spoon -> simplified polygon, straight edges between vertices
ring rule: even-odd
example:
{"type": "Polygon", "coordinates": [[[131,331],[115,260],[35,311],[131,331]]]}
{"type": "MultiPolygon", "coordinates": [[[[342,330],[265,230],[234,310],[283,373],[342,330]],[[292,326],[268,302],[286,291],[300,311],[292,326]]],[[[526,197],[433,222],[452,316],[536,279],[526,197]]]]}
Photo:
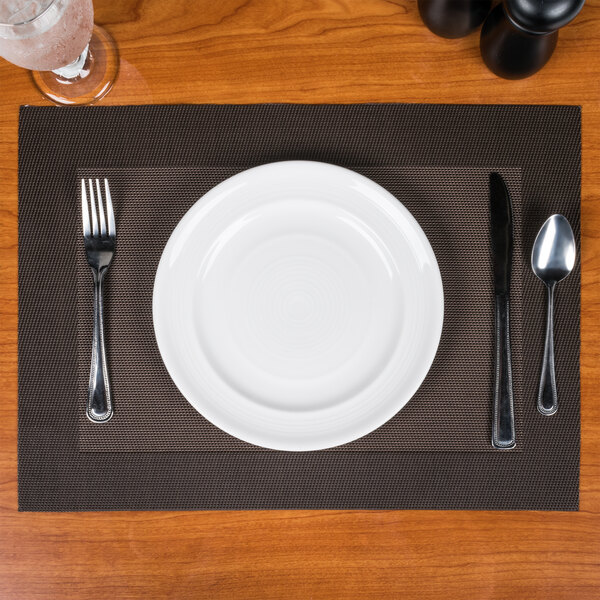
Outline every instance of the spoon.
{"type": "Polygon", "coordinates": [[[557,283],[569,275],[574,266],[576,254],[575,239],[571,226],[564,216],[556,214],[548,218],[541,228],[533,245],[531,261],[533,272],[546,286],[548,291],[546,338],[539,390],[537,401],[537,409],[544,415],[551,415],[557,412],[558,406],[554,358],[553,314],[554,290],[557,283]]]}

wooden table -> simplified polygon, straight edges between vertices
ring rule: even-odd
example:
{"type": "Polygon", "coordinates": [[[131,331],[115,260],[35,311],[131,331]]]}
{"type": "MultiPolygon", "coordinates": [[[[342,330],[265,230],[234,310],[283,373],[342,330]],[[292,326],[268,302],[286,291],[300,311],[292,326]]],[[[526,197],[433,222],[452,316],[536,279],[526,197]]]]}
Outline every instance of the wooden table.
{"type": "Polygon", "coordinates": [[[600,403],[596,394],[600,383],[600,262],[600,0],[589,0],[578,18],[561,32],[558,50],[545,70],[527,80],[509,82],[495,78],[481,63],[477,34],[455,41],[437,38],[421,25],[414,0],[120,0],[95,0],[96,20],[115,36],[122,56],[119,80],[103,104],[163,103],[350,102],[550,103],[583,105],[582,258],[582,418],[581,501],[579,513],[390,511],[151,512],[45,514],[17,513],[17,113],[19,104],[43,104],[26,71],[0,60],[0,475],[0,599],[53,598],[225,598],[229,599],[390,598],[552,599],[582,600],[600,597],[600,403]]]}

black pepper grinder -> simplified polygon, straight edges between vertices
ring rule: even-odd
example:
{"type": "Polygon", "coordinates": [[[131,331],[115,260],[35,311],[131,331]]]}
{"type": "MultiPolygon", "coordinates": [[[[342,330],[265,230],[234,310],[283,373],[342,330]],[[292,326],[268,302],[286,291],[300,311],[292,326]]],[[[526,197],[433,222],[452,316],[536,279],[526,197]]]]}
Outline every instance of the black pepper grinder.
{"type": "Polygon", "coordinates": [[[480,42],[481,55],[488,68],[498,76],[507,79],[519,79],[529,77],[541,69],[552,56],[558,40],[558,29],[569,23],[580,12],[585,0],[505,0],[495,7],[486,19],[482,28],[480,42]]]}
{"type": "Polygon", "coordinates": [[[419,12],[424,23],[434,34],[446,38],[459,38],[468,35],[483,23],[491,7],[492,0],[418,0],[419,12]]]}

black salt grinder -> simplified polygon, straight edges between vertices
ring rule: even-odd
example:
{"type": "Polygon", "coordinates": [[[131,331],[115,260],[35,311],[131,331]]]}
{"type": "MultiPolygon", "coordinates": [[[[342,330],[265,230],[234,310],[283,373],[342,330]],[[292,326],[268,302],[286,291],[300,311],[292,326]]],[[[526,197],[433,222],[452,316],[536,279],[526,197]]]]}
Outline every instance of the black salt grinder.
{"type": "Polygon", "coordinates": [[[492,0],[418,0],[419,12],[424,23],[434,34],[446,38],[458,38],[466,36],[477,28],[483,22],[491,7],[492,0]]]}
{"type": "Polygon", "coordinates": [[[559,29],[570,22],[580,12],[585,0],[505,0],[495,7],[486,19],[482,28],[480,42],[481,55],[488,68],[498,76],[507,79],[519,79],[529,77],[538,71],[548,62],[557,44],[559,29]]]}

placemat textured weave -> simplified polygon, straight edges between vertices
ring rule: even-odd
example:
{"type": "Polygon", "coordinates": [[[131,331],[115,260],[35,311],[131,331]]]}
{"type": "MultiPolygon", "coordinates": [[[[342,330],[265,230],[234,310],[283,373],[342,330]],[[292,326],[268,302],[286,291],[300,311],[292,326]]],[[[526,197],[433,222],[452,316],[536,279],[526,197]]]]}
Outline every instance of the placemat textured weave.
{"type": "Polygon", "coordinates": [[[66,510],[248,508],[393,508],[576,509],[578,505],[579,435],[579,265],[558,290],[556,313],[557,369],[561,407],[556,417],[544,418],[534,408],[543,343],[544,291],[527,266],[534,233],[549,214],[560,211],[571,221],[579,241],[580,115],[579,107],[537,106],[356,105],[284,105],[210,106],[71,107],[23,107],[20,116],[19,173],[19,500],[21,510],[66,510]],[[320,160],[354,168],[379,182],[407,204],[429,236],[440,262],[446,293],[446,318],[440,351],[422,390],[395,419],[369,436],[341,448],[324,452],[288,453],[259,450],[226,436],[201,419],[173,389],[156,361],[148,372],[136,369],[132,348],[156,354],[147,325],[152,269],[174,223],[205,190],[231,174],[255,164],[288,159],[320,160]],[[119,253],[109,277],[109,328],[115,397],[130,399],[142,376],[158,379],[172,419],[158,425],[155,412],[143,420],[123,403],[118,410],[127,427],[112,424],[100,434],[82,419],[81,374],[87,369],[86,303],[76,182],[81,173],[109,173],[118,203],[119,253]],[[485,258],[486,172],[498,169],[507,177],[516,206],[517,240],[513,318],[518,375],[519,445],[516,452],[489,451],[485,392],[490,383],[491,294],[481,282],[489,273],[489,255],[485,258]],[[150,196],[156,221],[167,221],[138,281],[126,282],[129,235],[142,198],[134,188],[150,196]],[[136,311],[127,303],[131,344],[114,340],[115,307],[138,283],[142,292],[136,311]],[[413,427],[431,417],[437,438],[413,427]],[[465,357],[475,357],[470,388],[465,357]],[[454,258],[460,266],[456,276],[449,270],[454,258]],[[170,184],[180,192],[175,196],[165,192],[170,184]],[[461,227],[449,237],[446,227],[461,227]],[[473,302],[463,301],[474,290],[473,302]]]}
{"type": "MultiPolygon", "coordinates": [[[[493,297],[489,221],[489,170],[501,170],[510,188],[514,215],[515,250],[511,294],[512,304],[511,325],[516,415],[519,443],[515,451],[521,451],[527,440],[521,435],[522,381],[522,260],[520,171],[516,169],[389,167],[353,168],[384,186],[405,204],[422,226],[436,254],[444,285],[445,319],[440,346],[433,366],[417,394],[393,419],[372,434],[330,451],[359,450],[433,450],[492,451],[490,407],[493,382],[493,297]]],[[[118,250],[105,283],[106,334],[113,394],[118,415],[100,427],[86,419],[85,408],[92,342],[92,280],[81,242],[77,256],[78,310],[79,441],[82,451],[126,451],[261,450],[223,432],[198,414],[178,391],[164,367],[155,339],[152,318],[152,298],[154,279],[161,253],[178,221],[199,197],[225,178],[239,172],[240,168],[206,167],[195,169],[81,170],[80,176],[108,178],[117,213],[118,227],[118,250]]],[[[72,212],[78,224],[80,217],[72,212]]]]}

